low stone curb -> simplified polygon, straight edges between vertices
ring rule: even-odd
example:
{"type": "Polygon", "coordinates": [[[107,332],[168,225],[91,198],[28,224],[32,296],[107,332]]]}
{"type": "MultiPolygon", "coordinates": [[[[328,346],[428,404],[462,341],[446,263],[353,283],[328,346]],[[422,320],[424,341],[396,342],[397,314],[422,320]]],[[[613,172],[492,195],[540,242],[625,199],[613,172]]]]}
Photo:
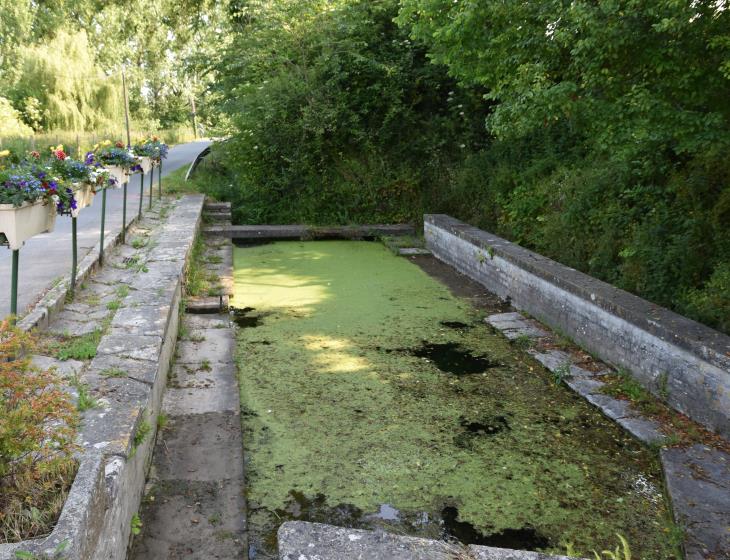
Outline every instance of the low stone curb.
{"type": "MultiPolygon", "coordinates": [[[[686,449],[674,448],[664,448],[659,452],[666,484],[676,523],[684,529],[685,538],[684,545],[686,560],[697,560],[730,558],[730,456],[719,450],[696,444],[686,449]]],[[[667,439],[658,423],[644,416],[626,401],[614,398],[602,392],[606,384],[594,377],[604,372],[595,373],[579,367],[572,362],[572,357],[566,352],[555,350],[540,352],[528,348],[527,352],[551,372],[566,372],[563,380],[570,388],[583,397],[639,440],[648,445],[660,444],[667,439]]],[[[527,318],[516,312],[491,315],[484,320],[512,341],[522,337],[533,340],[551,336],[537,321],[527,318]]]]}
{"type": "Polygon", "coordinates": [[[148,272],[136,277],[122,307],[115,315],[108,333],[102,338],[95,357],[84,374],[84,381],[92,386],[101,408],[85,412],[80,435],[82,449],[79,469],[55,529],[45,538],[0,546],[0,560],[12,560],[18,550],[52,557],[59,544],[66,545],[61,557],[76,560],[121,560],[125,558],[131,530],[132,517],[138,510],[154,443],[158,415],[177,336],[183,277],[199,225],[203,203],[203,196],[187,196],[179,200],[156,238],[147,260],[148,272]],[[126,377],[105,377],[102,372],[111,367],[126,371],[126,377]]]}
{"type": "Polygon", "coordinates": [[[572,560],[563,556],[553,556],[534,552],[503,549],[475,545],[463,546],[435,540],[397,535],[379,531],[371,531],[351,529],[316,523],[295,521],[283,523],[278,530],[279,560],[463,560],[572,560]]]}

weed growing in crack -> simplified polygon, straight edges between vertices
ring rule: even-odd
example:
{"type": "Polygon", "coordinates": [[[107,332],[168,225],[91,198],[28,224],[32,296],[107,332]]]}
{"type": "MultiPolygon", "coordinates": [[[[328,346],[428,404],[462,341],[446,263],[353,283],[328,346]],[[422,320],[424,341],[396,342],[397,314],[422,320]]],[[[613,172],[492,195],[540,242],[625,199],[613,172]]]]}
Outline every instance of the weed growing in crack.
{"type": "Polygon", "coordinates": [[[152,430],[151,424],[147,420],[143,420],[140,424],[135,433],[133,437],[132,445],[132,449],[130,455],[131,458],[135,455],[138,448],[146,439],[152,430]]]}
{"type": "Polygon", "coordinates": [[[204,371],[208,372],[212,370],[212,368],[209,360],[206,359],[201,362],[200,368],[199,366],[199,371],[204,371]]]}
{"type": "Polygon", "coordinates": [[[571,377],[571,372],[570,368],[571,366],[570,362],[564,362],[553,371],[552,372],[554,381],[556,385],[560,385],[562,383],[567,379],[571,377]]]}
{"type": "Polygon", "coordinates": [[[72,380],[72,386],[76,389],[78,397],[77,400],[77,408],[80,413],[97,407],[99,402],[90,394],[88,385],[82,382],[76,374],[72,380]]]}
{"type": "Polygon", "coordinates": [[[140,534],[142,529],[143,525],[138,513],[134,513],[131,519],[130,526],[132,534],[136,536],[140,534]]]}
{"type": "Polygon", "coordinates": [[[49,345],[49,349],[53,352],[56,358],[62,361],[73,360],[88,360],[95,357],[97,348],[102,336],[102,330],[98,329],[89,334],[73,337],[63,337],[63,340],[53,342],[49,345]]]}
{"type": "Polygon", "coordinates": [[[109,378],[118,378],[125,377],[129,374],[125,371],[120,368],[115,367],[111,367],[103,370],[99,373],[104,377],[109,378]]]}

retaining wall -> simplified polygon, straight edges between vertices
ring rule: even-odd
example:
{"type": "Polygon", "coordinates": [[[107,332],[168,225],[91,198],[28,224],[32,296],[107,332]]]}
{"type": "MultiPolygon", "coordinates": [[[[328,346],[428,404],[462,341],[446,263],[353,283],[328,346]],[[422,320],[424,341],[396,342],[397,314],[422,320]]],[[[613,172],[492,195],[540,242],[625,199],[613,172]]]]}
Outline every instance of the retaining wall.
{"type": "Polygon", "coordinates": [[[425,215],[424,232],[427,246],[435,256],[511,303],[515,308],[528,313],[612,365],[630,371],[643,386],[681,412],[726,437],[730,437],[730,337],[580,272],[446,215],[425,215]]]}
{"type": "Polygon", "coordinates": [[[153,239],[154,246],[147,261],[148,272],[139,274],[98,347],[97,353],[82,378],[91,385],[104,388],[106,404],[101,410],[93,409],[84,415],[80,436],[82,447],[79,469],[59,519],[52,533],[45,538],[0,546],[0,560],[16,559],[16,551],[26,551],[38,556],[55,557],[54,552],[61,543],[66,543],[61,557],[77,560],[123,560],[126,556],[131,530],[131,518],[138,511],[152,454],[158,417],[176,342],[184,275],[194,240],[199,228],[203,202],[203,196],[186,196],[177,202],[160,234],[153,239]],[[110,378],[102,375],[110,366],[127,372],[126,377],[110,378]]]}

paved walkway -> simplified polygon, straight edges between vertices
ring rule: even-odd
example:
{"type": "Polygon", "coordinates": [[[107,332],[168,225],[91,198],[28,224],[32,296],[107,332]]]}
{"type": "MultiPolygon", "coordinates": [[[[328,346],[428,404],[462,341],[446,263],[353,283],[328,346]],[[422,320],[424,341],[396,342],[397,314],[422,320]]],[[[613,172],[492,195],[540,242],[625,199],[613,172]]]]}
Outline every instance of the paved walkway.
{"type": "MultiPolygon", "coordinates": [[[[55,229],[52,233],[40,235],[30,239],[20,251],[20,257],[18,307],[19,314],[23,315],[29,306],[36,302],[58,279],[70,273],[72,257],[71,248],[71,218],[58,216],[55,229]]],[[[101,200],[94,200],[93,206],[80,212],[77,225],[78,229],[79,262],[90,252],[99,239],[101,200]]],[[[163,176],[191,162],[211,142],[199,141],[174,146],[163,164],[163,176]]],[[[0,246],[0,317],[8,315],[10,308],[11,251],[0,246]]],[[[107,193],[107,210],[105,227],[106,235],[111,235],[121,231],[123,189],[114,189],[107,193]]],[[[140,176],[136,175],[130,182],[128,189],[127,210],[127,219],[130,223],[136,217],[139,203],[140,176]]],[[[149,174],[145,182],[145,192],[149,193],[149,174]]]]}

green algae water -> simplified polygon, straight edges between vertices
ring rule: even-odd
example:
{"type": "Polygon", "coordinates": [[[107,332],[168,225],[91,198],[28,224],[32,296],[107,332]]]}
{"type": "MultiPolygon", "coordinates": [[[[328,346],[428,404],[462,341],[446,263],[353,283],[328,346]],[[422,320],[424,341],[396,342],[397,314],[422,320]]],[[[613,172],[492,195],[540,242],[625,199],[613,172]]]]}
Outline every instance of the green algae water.
{"type": "Polygon", "coordinates": [[[413,264],[374,242],[285,242],[235,249],[235,294],[240,381],[246,464],[250,559],[276,559],[276,529],[284,520],[299,519],[439,538],[451,537],[468,543],[565,553],[568,546],[578,554],[616,548],[618,532],[629,540],[635,559],[678,559],[656,457],[569,390],[559,386],[534,360],[483,325],[483,315],[413,264]]]}

